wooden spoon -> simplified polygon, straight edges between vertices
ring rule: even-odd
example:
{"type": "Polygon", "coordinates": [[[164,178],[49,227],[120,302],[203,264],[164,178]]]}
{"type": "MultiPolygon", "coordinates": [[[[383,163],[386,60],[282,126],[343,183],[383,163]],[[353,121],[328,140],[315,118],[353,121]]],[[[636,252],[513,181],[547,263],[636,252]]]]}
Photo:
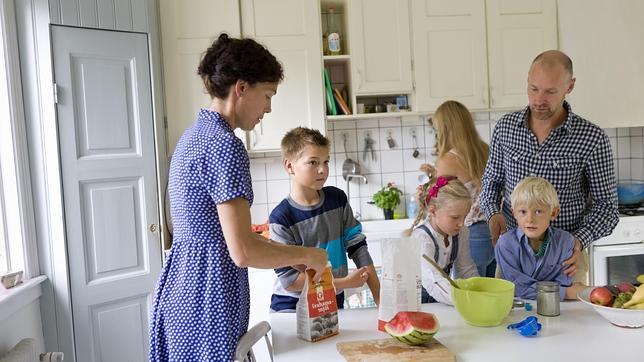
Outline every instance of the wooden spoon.
{"type": "Polygon", "coordinates": [[[460,288],[440,266],[433,260],[427,256],[428,255],[422,254],[423,258],[428,262],[436,269],[440,272],[442,276],[446,278],[451,284],[454,288],[460,289],[460,288]]]}

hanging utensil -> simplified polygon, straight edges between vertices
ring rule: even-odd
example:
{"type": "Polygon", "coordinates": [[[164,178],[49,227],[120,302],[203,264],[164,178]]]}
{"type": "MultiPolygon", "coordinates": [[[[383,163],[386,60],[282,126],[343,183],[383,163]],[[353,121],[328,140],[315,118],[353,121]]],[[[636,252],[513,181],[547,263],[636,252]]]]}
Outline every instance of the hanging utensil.
{"type": "Polygon", "coordinates": [[[349,158],[347,150],[347,133],[343,133],[343,140],[345,155],[345,160],[342,166],[342,176],[345,181],[348,181],[347,176],[348,175],[360,174],[360,165],[356,162],[349,158]]]}
{"type": "Polygon", "coordinates": [[[396,143],[392,136],[392,131],[390,130],[387,131],[387,136],[386,140],[389,148],[392,149],[396,146],[396,143]]]}
{"type": "Polygon", "coordinates": [[[370,153],[371,155],[371,159],[372,161],[376,161],[375,151],[374,148],[375,141],[372,137],[371,139],[371,134],[369,131],[365,132],[363,156],[363,161],[367,162],[367,154],[370,153]]]}
{"type": "Polygon", "coordinates": [[[418,149],[417,139],[416,134],[416,130],[412,128],[411,133],[412,137],[412,141],[414,149],[412,155],[413,158],[417,158],[418,157],[420,153],[418,149]]]}
{"type": "Polygon", "coordinates": [[[438,270],[443,277],[447,279],[454,288],[459,289],[461,289],[460,288],[450,276],[433,260],[427,256],[428,255],[422,254],[423,258],[431,264],[434,268],[438,270]]]}

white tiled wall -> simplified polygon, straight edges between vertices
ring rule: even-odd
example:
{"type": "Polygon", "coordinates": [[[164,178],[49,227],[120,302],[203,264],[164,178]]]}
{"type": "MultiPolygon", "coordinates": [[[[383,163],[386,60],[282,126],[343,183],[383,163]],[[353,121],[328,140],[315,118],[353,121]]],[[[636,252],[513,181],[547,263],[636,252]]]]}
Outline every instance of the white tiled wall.
{"type": "MultiPolygon", "coordinates": [[[[431,154],[435,145],[435,133],[426,121],[426,117],[406,117],[402,118],[371,119],[332,121],[327,123],[327,135],[331,141],[331,157],[330,174],[327,184],[342,188],[346,193],[349,186],[350,201],[354,210],[360,214],[363,220],[383,219],[382,210],[368,203],[375,192],[388,182],[394,182],[404,191],[406,198],[413,193],[418,183],[418,176],[422,174],[418,169],[421,163],[433,163],[436,157],[431,154]],[[342,163],[348,157],[359,162],[362,168],[361,173],[368,178],[367,184],[355,179],[348,184],[342,179],[342,163]],[[365,152],[365,140],[368,136],[374,140],[374,152],[365,152]],[[393,147],[389,147],[387,140],[390,136],[395,143],[393,147]],[[415,159],[412,155],[416,146],[420,154],[415,159]],[[416,133],[417,146],[413,144],[412,133],[416,133]],[[346,135],[346,151],[343,143],[346,135]]],[[[282,166],[282,162],[279,153],[251,155],[251,168],[255,198],[251,211],[253,223],[261,223],[267,220],[270,210],[286,196],[290,189],[290,181],[282,166]]],[[[611,143],[615,160],[615,171],[620,182],[644,181],[644,150],[643,127],[605,129],[611,143]]],[[[477,129],[483,140],[489,143],[494,124],[504,113],[479,112],[474,114],[477,129]]],[[[402,202],[397,211],[403,217],[405,206],[402,202]]]]}
{"type": "Polygon", "coordinates": [[[644,127],[632,127],[630,128],[616,128],[605,129],[611,143],[614,159],[615,157],[615,171],[617,176],[618,182],[644,182],[644,144],[643,131],[644,127]]]}

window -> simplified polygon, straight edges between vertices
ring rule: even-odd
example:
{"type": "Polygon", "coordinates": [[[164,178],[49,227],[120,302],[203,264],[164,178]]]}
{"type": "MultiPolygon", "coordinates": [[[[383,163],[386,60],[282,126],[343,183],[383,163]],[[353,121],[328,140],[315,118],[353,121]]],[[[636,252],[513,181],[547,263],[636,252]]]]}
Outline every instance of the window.
{"type": "Polygon", "coordinates": [[[29,172],[24,116],[22,103],[16,27],[13,0],[0,0],[0,272],[8,270],[23,270],[28,278],[38,274],[35,240],[35,231],[29,172]]]}

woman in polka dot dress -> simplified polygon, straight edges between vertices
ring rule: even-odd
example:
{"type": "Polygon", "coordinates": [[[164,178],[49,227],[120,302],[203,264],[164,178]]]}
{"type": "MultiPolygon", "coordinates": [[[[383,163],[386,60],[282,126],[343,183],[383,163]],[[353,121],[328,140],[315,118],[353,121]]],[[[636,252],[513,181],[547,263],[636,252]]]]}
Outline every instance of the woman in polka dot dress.
{"type": "Polygon", "coordinates": [[[271,112],[271,97],[276,94],[278,84],[283,78],[282,66],[269,51],[251,39],[234,39],[222,34],[205,53],[197,70],[213,100],[209,108],[200,110],[196,121],[181,137],[174,152],[170,168],[169,189],[171,212],[174,228],[172,249],[168,255],[156,288],[150,322],[150,361],[231,361],[239,339],[248,329],[250,300],[247,267],[264,268],[276,268],[291,265],[302,265],[321,273],[327,262],[327,253],[323,249],[287,246],[271,242],[251,231],[250,209],[253,199],[248,155],[241,140],[234,135],[233,130],[239,128],[249,132],[259,123],[264,114],[271,112]]]}

